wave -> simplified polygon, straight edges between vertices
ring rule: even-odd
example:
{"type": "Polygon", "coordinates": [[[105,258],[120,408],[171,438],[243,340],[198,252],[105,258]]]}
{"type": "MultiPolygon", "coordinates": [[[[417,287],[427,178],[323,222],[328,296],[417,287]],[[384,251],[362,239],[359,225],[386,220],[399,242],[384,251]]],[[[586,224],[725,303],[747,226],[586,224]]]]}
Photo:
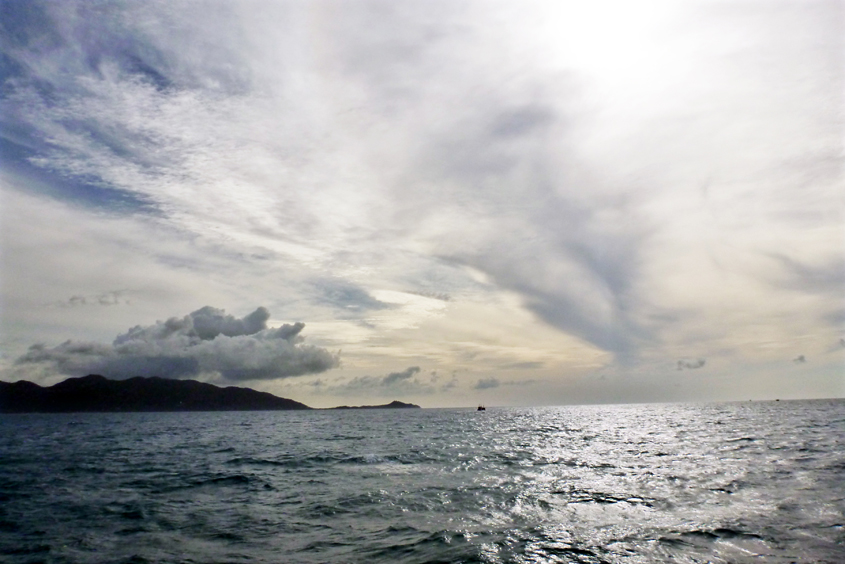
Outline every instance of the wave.
{"type": "Polygon", "coordinates": [[[0,549],[0,554],[10,555],[9,556],[17,555],[26,556],[24,555],[42,554],[51,551],[51,546],[47,544],[31,544],[29,545],[22,545],[0,549]]]}
{"type": "Polygon", "coordinates": [[[359,465],[366,466],[384,464],[413,465],[435,461],[436,459],[426,456],[409,454],[404,456],[368,454],[358,455],[351,455],[344,453],[336,453],[334,454],[321,454],[298,458],[288,457],[276,459],[253,457],[236,457],[225,461],[227,465],[259,466],[276,467],[290,469],[303,469],[336,465],[359,465]]]}
{"type": "Polygon", "coordinates": [[[775,412],[759,407],[720,405],[716,414],[726,425],[713,426],[713,406],[649,406],[555,410],[499,409],[481,422],[474,412],[423,409],[411,422],[339,412],[325,415],[325,425],[290,426],[291,414],[200,414],[176,418],[171,414],[117,415],[66,428],[53,439],[56,417],[30,416],[27,428],[0,419],[0,562],[14,564],[37,562],[292,562],[300,564],[339,562],[393,563],[398,562],[565,562],[622,564],[636,562],[845,562],[845,515],[842,504],[845,461],[841,453],[841,403],[825,413],[812,406],[811,419],[835,423],[807,432],[808,412],[799,401],[775,412]],[[568,420],[577,418],[579,430],[573,432],[568,420]],[[232,424],[252,421],[252,427],[232,424]]]}
{"type": "Polygon", "coordinates": [[[653,508],[657,500],[650,498],[631,494],[609,493],[578,489],[572,488],[560,490],[553,490],[551,494],[566,496],[566,503],[586,503],[611,504],[624,503],[630,505],[638,505],[653,508]]]}

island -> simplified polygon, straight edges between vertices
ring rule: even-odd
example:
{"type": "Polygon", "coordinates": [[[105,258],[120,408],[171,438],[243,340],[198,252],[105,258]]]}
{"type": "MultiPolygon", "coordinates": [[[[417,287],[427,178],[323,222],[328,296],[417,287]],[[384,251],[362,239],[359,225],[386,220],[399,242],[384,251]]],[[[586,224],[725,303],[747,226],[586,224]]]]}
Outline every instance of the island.
{"type": "Polygon", "coordinates": [[[419,408],[420,406],[414,404],[399,402],[401,401],[392,401],[391,403],[382,405],[349,406],[339,406],[327,409],[339,410],[348,409],[383,409],[406,408],[419,408]]]}
{"type": "MultiPolygon", "coordinates": [[[[97,412],[219,411],[312,410],[315,409],[297,401],[246,388],[232,386],[223,388],[211,384],[190,380],[169,379],[158,377],[135,377],[124,380],[112,380],[100,375],[71,378],[49,387],[43,387],[31,382],[22,380],[14,383],[0,382],[0,413],[52,413],[97,412]]],[[[396,401],[385,405],[357,407],[341,406],[342,409],[420,408],[416,405],[396,401]]]]}

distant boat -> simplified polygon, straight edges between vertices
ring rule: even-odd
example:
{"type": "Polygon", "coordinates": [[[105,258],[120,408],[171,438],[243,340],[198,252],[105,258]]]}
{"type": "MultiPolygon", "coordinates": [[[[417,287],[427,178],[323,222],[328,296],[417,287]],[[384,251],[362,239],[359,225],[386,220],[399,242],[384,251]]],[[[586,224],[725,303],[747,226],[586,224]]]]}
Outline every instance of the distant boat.
{"type": "Polygon", "coordinates": [[[482,405],[479,405],[477,409],[477,411],[485,411],[486,409],[486,407],[482,405]]]}

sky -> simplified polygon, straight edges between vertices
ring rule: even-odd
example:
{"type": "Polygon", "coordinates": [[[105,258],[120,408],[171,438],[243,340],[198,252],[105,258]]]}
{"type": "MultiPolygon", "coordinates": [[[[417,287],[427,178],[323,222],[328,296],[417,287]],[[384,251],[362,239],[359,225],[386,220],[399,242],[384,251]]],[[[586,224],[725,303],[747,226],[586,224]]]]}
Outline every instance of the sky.
{"type": "Polygon", "coordinates": [[[116,378],[157,375],[260,389],[317,407],[409,401],[430,407],[845,397],[845,1],[361,1],[0,1],[0,291],[0,380],[49,384],[93,372],[116,378]]]}

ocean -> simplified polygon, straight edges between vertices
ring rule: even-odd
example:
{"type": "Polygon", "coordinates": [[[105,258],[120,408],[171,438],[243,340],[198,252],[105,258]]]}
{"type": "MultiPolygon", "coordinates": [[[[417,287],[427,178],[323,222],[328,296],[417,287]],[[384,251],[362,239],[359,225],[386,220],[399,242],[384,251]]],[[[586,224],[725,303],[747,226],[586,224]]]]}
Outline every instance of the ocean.
{"type": "Polygon", "coordinates": [[[573,562],[578,563],[845,563],[845,399],[707,404],[673,404],[523,408],[320,411],[0,415],[0,562],[7,563],[471,563],[573,562]]]}

